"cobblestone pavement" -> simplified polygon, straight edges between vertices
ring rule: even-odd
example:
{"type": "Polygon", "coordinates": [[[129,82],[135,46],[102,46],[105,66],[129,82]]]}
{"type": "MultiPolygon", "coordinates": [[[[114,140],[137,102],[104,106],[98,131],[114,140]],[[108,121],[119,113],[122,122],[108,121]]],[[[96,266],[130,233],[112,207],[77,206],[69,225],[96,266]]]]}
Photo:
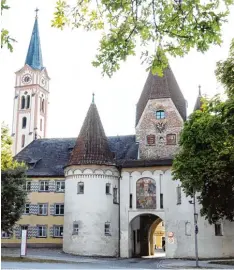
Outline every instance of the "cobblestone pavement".
{"type": "MultiPolygon", "coordinates": [[[[27,251],[27,257],[32,258],[59,260],[77,262],[77,268],[95,268],[102,269],[100,268],[108,269],[112,268],[125,269],[129,268],[134,269],[171,269],[175,268],[180,269],[190,269],[195,268],[195,261],[191,260],[167,259],[162,257],[140,258],[132,258],[128,259],[118,258],[89,257],[67,254],[63,253],[61,249],[36,248],[38,249],[29,248],[27,251]]],[[[209,264],[208,261],[200,261],[199,266],[203,268],[218,269],[234,269],[234,266],[211,264],[209,264]]],[[[12,256],[16,257],[20,255],[20,248],[1,248],[2,256],[12,256]]],[[[70,269],[69,264],[67,268],[70,269]]]]}

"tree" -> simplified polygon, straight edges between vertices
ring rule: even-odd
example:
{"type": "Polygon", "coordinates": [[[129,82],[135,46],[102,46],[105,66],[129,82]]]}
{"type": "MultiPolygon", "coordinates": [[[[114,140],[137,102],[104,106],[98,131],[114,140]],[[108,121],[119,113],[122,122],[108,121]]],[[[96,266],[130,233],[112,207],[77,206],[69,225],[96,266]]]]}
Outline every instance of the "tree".
{"type": "Polygon", "coordinates": [[[163,69],[169,64],[166,55],[177,56],[185,56],[193,47],[201,52],[207,51],[212,44],[221,44],[221,26],[225,22],[229,12],[229,6],[233,4],[233,0],[212,0],[208,1],[194,0],[149,0],[145,1],[139,0],[98,0],[94,1],[88,0],[77,0],[75,6],[69,6],[64,0],[59,0],[56,5],[56,9],[52,22],[52,26],[62,29],[67,25],[76,28],[82,28],[88,31],[93,30],[98,30],[102,31],[102,36],[95,61],[93,61],[93,66],[102,68],[102,74],[107,75],[111,77],[115,71],[119,70],[121,61],[125,61],[129,55],[135,55],[137,45],[141,46],[141,55],[142,61],[147,63],[149,71],[150,68],[154,74],[162,75],[163,69]]]}
{"type": "Polygon", "coordinates": [[[233,87],[234,69],[233,52],[234,38],[230,50],[230,56],[226,61],[218,63],[216,73],[218,78],[224,85],[226,89],[227,99],[223,101],[218,95],[210,100],[202,99],[202,109],[193,112],[185,123],[180,138],[180,151],[176,156],[173,163],[173,175],[174,179],[180,179],[183,189],[187,195],[193,196],[193,191],[196,191],[198,195],[197,199],[201,207],[201,215],[205,217],[211,224],[216,222],[220,219],[226,219],[230,221],[234,221],[234,94],[233,87]]]}
{"type": "MultiPolygon", "coordinates": [[[[9,32],[7,29],[3,28],[1,30],[1,48],[7,47],[10,51],[11,52],[13,52],[13,48],[12,43],[16,42],[16,40],[14,38],[10,37],[9,32]]],[[[4,9],[6,10],[10,8],[9,7],[8,5],[7,7],[6,0],[1,0],[1,16],[4,9]]]]}
{"type": "Polygon", "coordinates": [[[2,123],[1,130],[1,200],[1,226],[3,231],[7,232],[11,232],[12,228],[22,215],[27,197],[27,194],[25,190],[26,168],[25,164],[15,161],[12,156],[11,151],[11,146],[12,142],[10,137],[8,133],[8,128],[2,123]]]}

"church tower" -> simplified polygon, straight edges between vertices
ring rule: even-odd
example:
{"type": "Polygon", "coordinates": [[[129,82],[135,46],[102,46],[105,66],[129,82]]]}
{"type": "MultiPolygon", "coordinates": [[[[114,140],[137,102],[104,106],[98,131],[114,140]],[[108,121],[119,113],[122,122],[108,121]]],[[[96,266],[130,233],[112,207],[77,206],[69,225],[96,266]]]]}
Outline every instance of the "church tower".
{"type": "Polygon", "coordinates": [[[178,146],[180,132],[183,126],[183,123],[186,119],[186,102],[170,67],[164,70],[164,76],[161,77],[154,75],[150,72],[139,100],[137,104],[136,113],[136,139],[139,144],[139,151],[138,158],[147,160],[162,159],[172,159],[178,149],[179,145],[178,146]]]}
{"type": "Polygon", "coordinates": [[[38,19],[37,15],[38,9],[36,9],[36,14],[35,21],[28,50],[24,67],[16,72],[14,105],[12,130],[13,144],[13,155],[15,155],[35,139],[46,137],[48,108],[49,86],[49,77],[46,69],[43,65],[38,23],[38,19]]]}

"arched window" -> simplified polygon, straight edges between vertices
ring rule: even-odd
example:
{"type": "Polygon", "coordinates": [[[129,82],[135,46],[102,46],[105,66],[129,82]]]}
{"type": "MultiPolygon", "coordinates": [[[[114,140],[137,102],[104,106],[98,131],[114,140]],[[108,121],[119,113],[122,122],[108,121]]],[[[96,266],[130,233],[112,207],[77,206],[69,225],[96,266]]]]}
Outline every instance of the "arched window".
{"type": "Polygon", "coordinates": [[[24,109],[25,107],[25,96],[22,96],[21,99],[21,109],[24,109]]]}
{"type": "Polygon", "coordinates": [[[23,148],[25,145],[25,135],[22,135],[21,142],[21,147],[23,148]]]}
{"type": "Polygon", "coordinates": [[[167,145],[175,145],[176,143],[176,134],[167,134],[166,139],[167,145]]]}
{"type": "Polygon", "coordinates": [[[44,110],[45,108],[44,109],[45,105],[44,99],[42,99],[42,112],[46,111],[44,110]]]}
{"type": "Polygon", "coordinates": [[[136,183],[136,208],[143,209],[155,209],[156,207],[156,184],[155,180],[147,177],[146,177],[139,179],[136,183]]]}
{"type": "Polygon", "coordinates": [[[42,119],[40,119],[40,131],[42,131],[42,119]]]}
{"type": "Polygon", "coordinates": [[[22,128],[26,128],[27,123],[27,119],[28,118],[24,117],[22,119],[22,128]]]}
{"type": "Polygon", "coordinates": [[[165,111],[163,110],[159,110],[157,111],[156,112],[156,119],[164,119],[165,117],[165,111]]]}
{"type": "Polygon", "coordinates": [[[29,109],[30,107],[30,95],[27,95],[27,104],[26,108],[29,109]]]}

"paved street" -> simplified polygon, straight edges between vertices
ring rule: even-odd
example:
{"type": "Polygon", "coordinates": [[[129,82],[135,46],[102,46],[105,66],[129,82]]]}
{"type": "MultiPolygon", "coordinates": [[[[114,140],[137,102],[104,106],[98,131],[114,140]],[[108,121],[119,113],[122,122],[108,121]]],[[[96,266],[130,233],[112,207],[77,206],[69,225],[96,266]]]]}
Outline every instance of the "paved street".
{"type": "MultiPolygon", "coordinates": [[[[189,260],[166,259],[163,257],[139,258],[122,259],[120,258],[110,258],[88,257],[72,255],[63,253],[60,249],[50,249],[45,248],[41,249],[28,249],[27,257],[29,258],[46,259],[68,261],[75,263],[49,263],[27,262],[2,262],[2,269],[70,269],[171,269],[175,268],[180,269],[186,268],[188,269],[195,268],[195,261],[189,260]]],[[[224,265],[210,264],[206,261],[200,261],[199,265],[204,268],[223,269],[233,269],[233,266],[224,265]]],[[[19,257],[19,249],[7,248],[1,248],[2,256],[8,256],[19,257]]]]}

